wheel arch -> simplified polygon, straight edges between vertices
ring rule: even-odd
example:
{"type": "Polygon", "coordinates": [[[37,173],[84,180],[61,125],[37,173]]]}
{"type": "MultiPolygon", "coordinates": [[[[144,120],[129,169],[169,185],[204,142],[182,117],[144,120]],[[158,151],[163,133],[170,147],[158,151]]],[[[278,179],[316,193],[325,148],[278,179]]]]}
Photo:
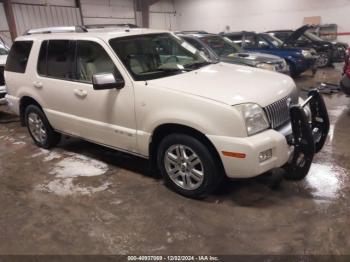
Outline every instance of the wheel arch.
{"type": "Polygon", "coordinates": [[[162,139],[171,134],[182,134],[189,135],[196,138],[206,146],[210,152],[214,157],[216,161],[215,161],[218,165],[222,172],[224,172],[223,164],[221,159],[219,153],[214,145],[208,138],[206,135],[196,129],[185,125],[172,123],[163,124],[155,128],[152,134],[151,139],[149,145],[149,154],[150,166],[153,171],[157,171],[157,150],[159,146],[162,139]]]}
{"type": "Polygon", "coordinates": [[[42,106],[33,98],[29,96],[23,96],[20,100],[19,108],[20,116],[20,122],[22,126],[25,126],[25,112],[26,108],[30,105],[34,105],[38,106],[41,110],[43,110],[42,106]]]}

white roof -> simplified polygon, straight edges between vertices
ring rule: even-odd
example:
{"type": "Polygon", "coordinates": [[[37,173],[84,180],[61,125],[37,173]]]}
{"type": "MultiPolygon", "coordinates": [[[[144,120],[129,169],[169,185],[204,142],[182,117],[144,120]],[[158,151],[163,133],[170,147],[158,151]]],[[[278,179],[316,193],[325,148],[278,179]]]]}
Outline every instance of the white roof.
{"type": "MultiPolygon", "coordinates": [[[[108,28],[90,29],[86,32],[68,32],[61,29],[61,32],[47,33],[35,33],[18,37],[16,40],[36,40],[57,39],[74,39],[95,38],[99,38],[107,41],[113,38],[129,36],[147,34],[165,33],[169,33],[169,31],[151,29],[141,28],[128,28],[122,27],[124,28],[108,28]]],[[[39,30],[46,30],[44,28],[39,30]]],[[[48,27],[47,30],[51,30],[48,27]]]]}

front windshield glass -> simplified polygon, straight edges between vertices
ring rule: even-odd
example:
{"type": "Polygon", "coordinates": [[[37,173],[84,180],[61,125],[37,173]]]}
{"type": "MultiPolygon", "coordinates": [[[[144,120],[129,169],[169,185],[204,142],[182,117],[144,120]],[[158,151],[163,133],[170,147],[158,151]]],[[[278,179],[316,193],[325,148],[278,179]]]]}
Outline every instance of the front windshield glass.
{"type": "Polygon", "coordinates": [[[200,39],[209,46],[218,56],[222,58],[226,58],[232,56],[236,53],[244,52],[238,45],[234,43],[230,40],[228,38],[219,36],[212,35],[210,36],[205,36],[200,39]]]}
{"type": "Polygon", "coordinates": [[[273,36],[269,34],[261,34],[261,37],[265,39],[267,41],[274,45],[274,46],[278,48],[282,46],[283,45],[283,41],[282,41],[274,36],[273,36]]]}
{"type": "Polygon", "coordinates": [[[307,31],[306,33],[305,31],[305,36],[310,39],[314,41],[324,41],[324,40],[312,33],[307,31]]]}
{"type": "Polygon", "coordinates": [[[163,33],[161,34],[151,34],[117,38],[111,39],[109,42],[111,46],[136,81],[147,80],[160,78],[183,73],[200,68],[211,63],[200,54],[198,50],[186,42],[171,34],[167,33],[163,33]]]}
{"type": "Polygon", "coordinates": [[[0,55],[8,55],[8,51],[4,46],[0,45],[0,55]]]}

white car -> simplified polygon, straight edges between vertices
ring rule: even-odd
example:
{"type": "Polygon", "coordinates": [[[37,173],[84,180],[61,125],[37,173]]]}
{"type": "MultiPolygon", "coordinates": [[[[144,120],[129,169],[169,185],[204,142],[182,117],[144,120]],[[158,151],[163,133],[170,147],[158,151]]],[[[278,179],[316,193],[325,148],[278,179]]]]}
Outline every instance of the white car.
{"type": "Polygon", "coordinates": [[[5,94],[6,96],[6,90],[4,76],[4,71],[7,57],[8,53],[8,50],[4,45],[0,44],[0,105],[6,103],[5,94]]]}
{"type": "Polygon", "coordinates": [[[257,176],[275,168],[286,166],[288,178],[301,179],[308,173],[314,153],[322,148],[329,127],[328,116],[323,100],[315,90],[303,106],[299,105],[295,84],[289,76],[260,69],[222,63],[212,64],[196,49],[170,32],[145,29],[90,29],[75,27],[71,28],[48,28],[30,31],[16,40],[11,49],[6,67],[5,75],[8,91],[7,97],[10,108],[21,117],[22,123],[27,126],[30,134],[37,145],[47,149],[58,144],[61,134],[79,137],[112,148],[150,159],[151,166],[162,174],[168,186],[177,192],[188,197],[203,197],[215,189],[225,175],[231,178],[247,178],[257,176]],[[303,107],[311,109],[310,124],[303,107]]]}

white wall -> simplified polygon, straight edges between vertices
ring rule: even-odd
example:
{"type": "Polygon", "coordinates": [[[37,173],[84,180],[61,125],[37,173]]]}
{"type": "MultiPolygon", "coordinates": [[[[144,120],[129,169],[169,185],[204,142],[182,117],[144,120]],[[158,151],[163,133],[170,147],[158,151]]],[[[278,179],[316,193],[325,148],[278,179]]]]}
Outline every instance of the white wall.
{"type": "Polygon", "coordinates": [[[16,24],[17,34],[19,35],[23,34],[27,30],[33,28],[38,28],[54,26],[66,26],[81,25],[81,18],[80,14],[79,9],[73,6],[42,5],[22,4],[17,3],[12,5],[14,15],[16,24]]]}
{"type": "Polygon", "coordinates": [[[63,6],[67,6],[74,7],[75,5],[75,0],[12,0],[13,3],[20,3],[29,4],[46,5],[52,5],[63,6]]]}
{"type": "MultiPolygon", "coordinates": [[[[84,24],[105,24],[128,23],[135,23],[134,0],[81,0],[81,6],[83,17],[84,24]]],[[[17,3],[21,3],[29,5],[43,5],[47,7],[51,6],[68,7],[75,7],[75,0],[12,0],[12,2],[17,3]]],[[[55,25],[62,25],[62,23],[54,24],[55,25]]],[[[67,23],[74,22],[68,20],[67,23]]]]}
{"type": "Polygon", "coordinates": [[[174,1],[172,0],[163,0],[155,4],[150,6],[150,28],[159,29],[171,30],[176,31],[177,29],[176,13],[175,8],[174,1]]]}
{"type": "Polygon", "coordinates": [[[11,37],[9,30],[5,13],[3,5],[3,3],[0,3],[0,36],[5,43],[6,45],[10,46],[12,42],[11,37]]]}
{"type": "MultiPolygon", "coordinates": [[[[322,24],[333,23],[338,24],[338,32],[350,32],[350,0],[175,0],[175,9],[177,12],[177,26],[179,30],[205,30],[216,33],[224,31],[226,26],[230,27],[231,31],[249,30],[262,31],[277,29],[293,29],[299,27],[303,24],[304,17],[315,16],[322,16],[322,24]]],[[[350,42],[350,36],[339,36],[338,40],[350,42]]]]}
{"type": "Polygon", "coordinates": [[[134,1],[132,0],[81,0],[82,9],[84,24],[108,24],[127,23],[131,23],[136,24],[135,18],[134,1]]]}

